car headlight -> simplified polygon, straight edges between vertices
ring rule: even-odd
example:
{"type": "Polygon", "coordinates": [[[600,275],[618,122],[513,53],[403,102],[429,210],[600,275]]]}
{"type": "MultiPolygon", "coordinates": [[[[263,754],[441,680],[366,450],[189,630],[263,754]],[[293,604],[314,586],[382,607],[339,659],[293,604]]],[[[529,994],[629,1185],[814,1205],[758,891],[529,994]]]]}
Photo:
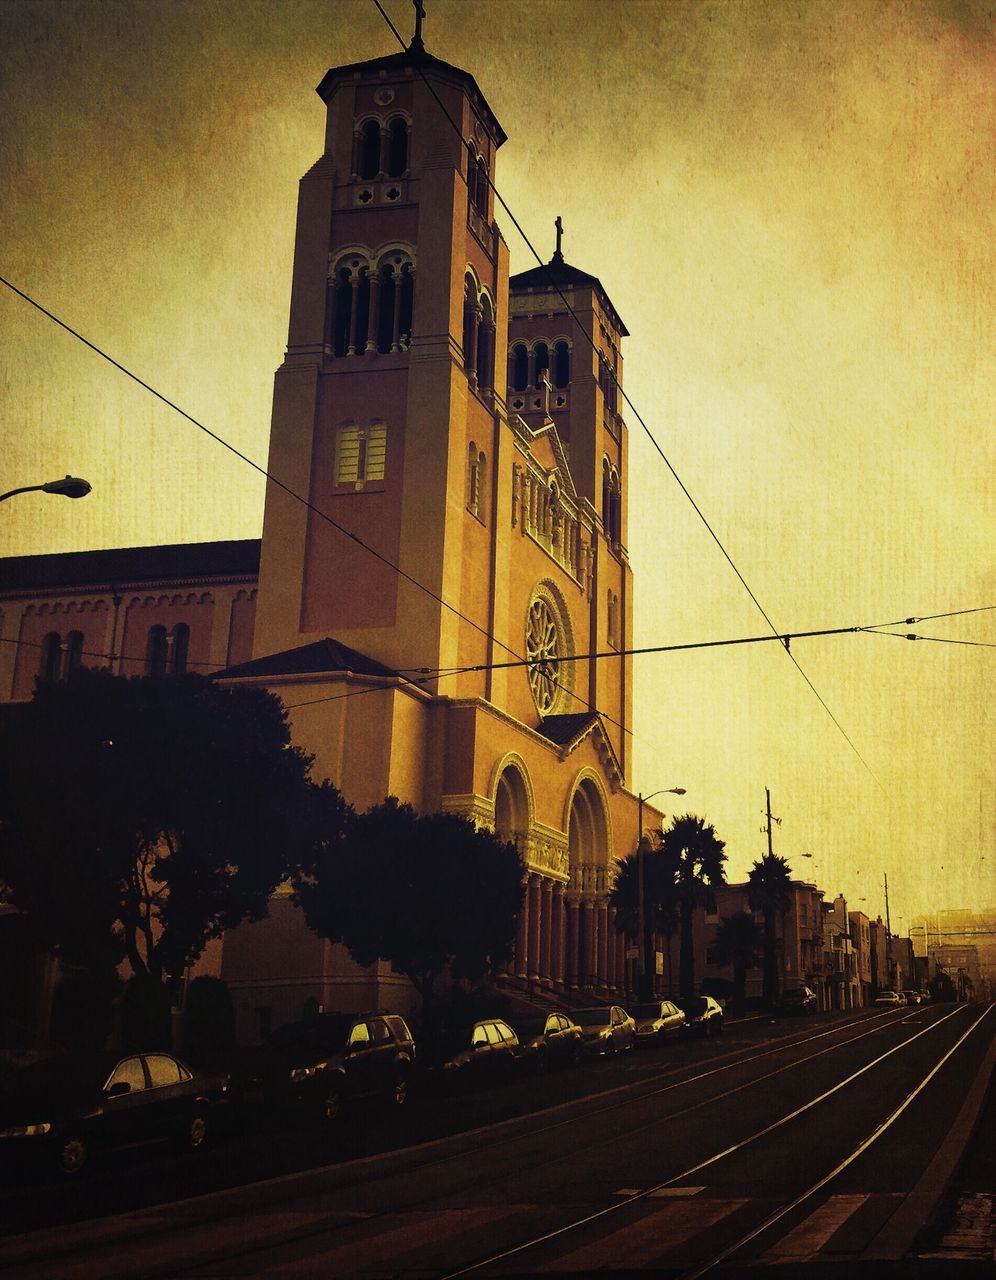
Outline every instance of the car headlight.
{"type": "Polygon", "coordinates": [[[292,1069],[289,1075],[289,1079],[292,1084],[298,1084],[311,1079],[317,1076],[321,1069],[321,1064],[312,1066],[292,1069]]]}
{"type": "Polygon", "coordinates": [[[53,1127],[50,1123],[28,1125],[11,1127],[0,1131],[0,1138],[13,1138],[48,1135],[53,1127]]]}

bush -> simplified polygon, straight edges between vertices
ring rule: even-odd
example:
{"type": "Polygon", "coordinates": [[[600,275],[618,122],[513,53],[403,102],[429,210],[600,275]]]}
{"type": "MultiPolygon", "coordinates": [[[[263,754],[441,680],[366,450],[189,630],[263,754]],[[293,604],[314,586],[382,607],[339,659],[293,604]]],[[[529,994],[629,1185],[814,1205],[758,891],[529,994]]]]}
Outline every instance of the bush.
{"type": "Polygon", "coordinates": [[[183,1053],[192,1065],[208,1069],[218,1069],[228,1061],[235,1048],[235,1012],[230,990],[227,984],[220,978],[204,975],[194,979],[188,986],[183,1011],[183,1053]]]}

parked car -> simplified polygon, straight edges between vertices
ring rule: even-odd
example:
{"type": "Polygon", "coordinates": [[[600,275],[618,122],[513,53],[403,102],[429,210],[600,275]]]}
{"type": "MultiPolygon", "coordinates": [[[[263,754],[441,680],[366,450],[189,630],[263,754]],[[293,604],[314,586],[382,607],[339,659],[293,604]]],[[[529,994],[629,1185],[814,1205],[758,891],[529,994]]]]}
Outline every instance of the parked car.
{"type": "Polygon", "coordinates": [[[710,996],[701,995],[693,997],[679,999],[674,1001],[685,1014],[688,1032],[707,1036],[722,1033],[724,1017],[723,1009],[715,998],[710,996]]]}
{"type": "Polygon", "coordinates": [[[900,997],[897,992],[890,990],[881,990],[873,1003],[877,1006],[894,1007],[898,1007],[905,1003],[900,997]]]}
{"type": "Polygon", "coordinates": [[[636,1044],[645,1046],[664,1043],[668,1040],[676,1040],[685,1029],[687,1020],[684,1013],[676,1004],[669,1000],[657,1000],[650,1003],[638,1004],[631,1009],[636,1025],[636,1044]]]}
{"type": "Polygon", "coordinates": [[[619,1051],[630,1050],[634,1047],[636,1036],[636,1025],[634,1019],[619,1005],[607,1005],[572,1011],[574,1020],[582,1029],[582,1047],[588,1054],[610,1055],[619,1051]]]}
{"type": "Polygon", "coordinates": [[[805,986],[787,988],[782,994],[779,1004],[780,1011],[786,1014],[797,1014],[816,1013],[818,1008],[818,1002],[816,994],[809,988],[805,986]]]}
{"type": "Polygon", "coordinates": [[[95,1152],[159,1142],[172,1142],[180,1149],[197,1150],[205,1144],[218,1108],[228,1100],[228,1078],[196,1072],[170,1053],[158,1052],[54,1057],[41,1060],[17,1072],[0,1102],[0,1160],[5,1170],[48,1167],[69,1176],[80,1174],[95,1152]]]}
{"type": "Polygon", "coordinates": [[[244,1055],[233,1076],[237,1095],[246,1105],[261,1104],[275,1111],[321,1115],[328,1123],[337,1120],[343,1107],[369,1101],[397,1108],[406,1103],[415,1064],[415,1043],[406,1021],[398,1015],[378,1011],[360,1015],[323,1014],[276,1028],[261,1047],[244,1055]]]}
{"type": "Polygon", "coordinates": [[[923,997],[919,991],[911,989],[907,989],[902,992],[908,1005],[918,1005],[923,1002],[923,997]]]}
{"type": "Polygon", "coordinates": [[[529,1015],[511,1020],[520,1048],[520,1060],[527,1069],[541,1071],[554,1066],[576,1065],[582,1057],[582,1028],[568,1015],[557,1010],[544,1015],[529,1015]]]}
{"type": "Polygon", "coordinates": [[[473,1022],[461,1023],[439,1030],[427,1046],[425,1066],[430,1082],[447,1089],[500,1083],[508,1080],[517,1068],[521,1054],[518,1037],[510,1025],[501,1018],[485,1018],[473,1022]]]}

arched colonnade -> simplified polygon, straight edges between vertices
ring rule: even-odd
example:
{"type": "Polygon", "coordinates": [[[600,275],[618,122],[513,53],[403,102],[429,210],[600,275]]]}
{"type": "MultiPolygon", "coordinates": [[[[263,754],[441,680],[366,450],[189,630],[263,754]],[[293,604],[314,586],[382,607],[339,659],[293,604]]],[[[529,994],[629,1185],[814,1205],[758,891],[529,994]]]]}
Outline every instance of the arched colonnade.
{"type": "Polygon", "coordinates": [[[536,820],[531,780],[523,760],[513,753],[502,758],[494,769],[492,791],[495,833],[516,843],[527,867],[526,893],[518,921],[514,953],[506,971],[507,977],[528,988],[564,994],[613,995],[627,990],[626,940],[615,928],[615,910],[609,902],[613,848],[609,810],[601,780],[592,770],[582,769],[573,780],[565,803],[562,831],[547,828],[536,820]]]}

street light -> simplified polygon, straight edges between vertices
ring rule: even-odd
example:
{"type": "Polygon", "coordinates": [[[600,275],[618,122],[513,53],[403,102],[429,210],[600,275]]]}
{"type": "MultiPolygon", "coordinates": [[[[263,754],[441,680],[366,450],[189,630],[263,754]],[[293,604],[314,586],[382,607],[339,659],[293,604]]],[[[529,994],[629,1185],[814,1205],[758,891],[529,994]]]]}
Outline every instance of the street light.
{"type": "Polygon", "coordinates": [[[649,1000],[651,981],[650,974],[651,967],[649,953],[652,935],[646,928],[645,880],[644,859],[646,850],[643,823],[643,804],[662,794],[685,795],[686,791],[682,786],[655,791],[648,796],[638,794],[638,834],[637,857],[638,889],[638,924],[637,991],[639,1000],[649,1000]]]}
{"type": "Polygon", "coordinates": [[[84,479],[68,475],[63,478],[44,484],[25,486],[0,494],[0,502],[21,493],[36,491],[40,491],[51,494],[58,494],[73,499],[81,498],[90,493],[92,487],[89,482],[84,479]]]}

